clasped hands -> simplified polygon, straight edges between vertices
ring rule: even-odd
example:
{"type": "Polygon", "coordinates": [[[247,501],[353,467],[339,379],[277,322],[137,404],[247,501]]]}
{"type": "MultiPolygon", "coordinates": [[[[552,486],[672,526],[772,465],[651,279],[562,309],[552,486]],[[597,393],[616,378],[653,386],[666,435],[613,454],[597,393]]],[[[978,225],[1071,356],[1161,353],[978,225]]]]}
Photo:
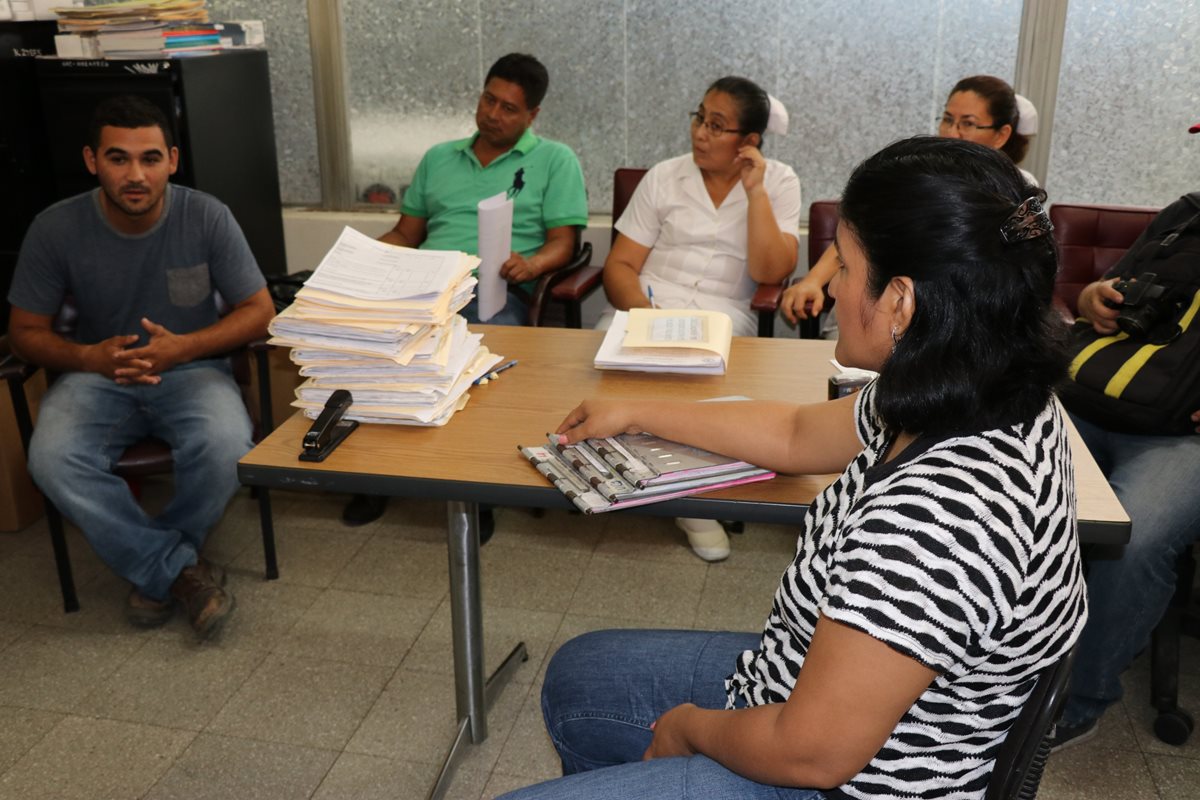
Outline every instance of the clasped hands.
{"type": "Polygon", "coordinates": [[[142,347],[130,348],[140,337],[135,334],[114,336],[89,347],[84,359],[88,370],[105,375],[121,385],[131,385],[135,384],[156,385],[161,382],[161,374],[172,367],[189,360],[186,349],[185,338],[146,318],[142,318],[141,324],[150,335],[148,343],[142,347]]]}

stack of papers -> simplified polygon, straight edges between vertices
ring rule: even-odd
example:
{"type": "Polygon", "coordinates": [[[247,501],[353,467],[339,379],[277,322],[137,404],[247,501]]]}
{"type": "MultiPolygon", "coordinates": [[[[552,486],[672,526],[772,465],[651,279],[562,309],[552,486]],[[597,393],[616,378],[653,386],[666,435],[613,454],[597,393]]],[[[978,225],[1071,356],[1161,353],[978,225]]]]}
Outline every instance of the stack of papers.
{"type": "Polygon", "coordinates": [[[222,26],[211,24],[205,0],[123,0],[84,6],[64,6],[51,9],[57,15],[60,34],[86,37],[89,43],[95,43],[100,55],[107,58],[159,58],[175,53],[192,54],[223,49],[227,45],[222,40],[222,26]]]}
{"type": "Polygon", "coordinates": [[[722,312],[694,309],[649,309],[639,308],[626,312],[618,311],[594,359],[594,366],[598,369],[695,374],[725,374],[732,338],[732,319],[722,312]]]}
{"type": "Polygon", "coordinates": [[[270,323],[271,344],[292,348],[291,357],[307,380],[297,388],[294,405],[315,420],[331,394],[340,388],[352,392],[353,404],[344,417],[358,421],[415,425],[443,425],[466,404],[468,388],[503,359],[482,345],[482,335],[471,333],[458,311],[470,301],[475,281],[471,274],[479,259],[461,252],[416,250],[384,244],[347,227],[290,305],[270,323]]]}
{"type": "Polygon", "coordinates": [[[775,473],[748,463],[647,434],[628,434],[602,439],[590,439],[574,445],[558,444],[556,435],[551,434],[547,446],[519,447],[521,454],[584,513],[591,514],[633,507],[732,486],[771,479],[775,473]]]}

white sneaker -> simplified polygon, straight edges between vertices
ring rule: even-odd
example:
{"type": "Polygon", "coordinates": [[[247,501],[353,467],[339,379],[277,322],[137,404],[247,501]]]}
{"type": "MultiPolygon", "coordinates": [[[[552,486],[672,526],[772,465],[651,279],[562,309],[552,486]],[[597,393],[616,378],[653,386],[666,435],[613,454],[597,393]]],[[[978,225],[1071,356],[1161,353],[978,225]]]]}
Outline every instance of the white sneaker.
{"type": "Polygon", "coordinates": [[[687,534],[689,543],[696,555],[702,559],[711,562],[720,561],[730,556],[730,546],[728,537],[725,530],[718,521],[706,519],[676,518],[674,523],[687,534]]]}

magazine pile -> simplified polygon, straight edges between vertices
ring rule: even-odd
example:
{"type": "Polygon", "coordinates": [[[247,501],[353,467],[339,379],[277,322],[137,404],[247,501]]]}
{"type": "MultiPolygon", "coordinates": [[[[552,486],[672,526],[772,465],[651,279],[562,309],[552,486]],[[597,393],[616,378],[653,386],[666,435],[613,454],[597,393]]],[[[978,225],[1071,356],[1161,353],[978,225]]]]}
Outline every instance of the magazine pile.
{"type": "Polygon", "coordinates": [[[591,514],[633,507],[773,478],[775,473],[748,463],[647,434],[627,434],[601,439],[589,439],[574,445],[559,444],[557,435],[551,434],[547,445],[519,448],[522,455],[584,513],[591,514]]]}
{"type": "Polygon", "coordinates": [[[482,335],[469,333],[465,319],[457,313],[470,301],[477,280],[471,274],[480,259],[462,252],[416,250],[382,243],[347,227],[287,308],[270,322],[271,344],[291,348],[291,358],[307,380],[298,387],[293,404],[315,420],[334,390],[350,390],[354,402],[344,418],[365,422],[431,426],[442,426],[469,400],[468,389],[503,359],[483,346],[482,335]]]}

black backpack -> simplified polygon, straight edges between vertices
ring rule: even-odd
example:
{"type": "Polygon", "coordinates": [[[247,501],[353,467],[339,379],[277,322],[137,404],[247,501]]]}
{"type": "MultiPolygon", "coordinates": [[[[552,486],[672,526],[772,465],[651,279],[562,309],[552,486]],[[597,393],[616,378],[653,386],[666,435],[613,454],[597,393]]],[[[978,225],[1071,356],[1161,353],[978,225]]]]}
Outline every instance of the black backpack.
{"type": "Polygon", "coordinates": [[[1125,302],[1116,334],[1099,335],[1088,321],[1078,320],[1073,330],[1074,355],[1070,368],[1070,380],[1060,387],[1059,396],[1069,411],[1109,430],[1131,433],[1169,435],[1192,433],[1197,426],[1189,418],[1200,406],[1200,299],[1200,191],[1183,197],[1192,214],[1181,224],[1155,236],[1145,237],[1121,260],[1107,277],[1120,276],[1125,302]]]}

